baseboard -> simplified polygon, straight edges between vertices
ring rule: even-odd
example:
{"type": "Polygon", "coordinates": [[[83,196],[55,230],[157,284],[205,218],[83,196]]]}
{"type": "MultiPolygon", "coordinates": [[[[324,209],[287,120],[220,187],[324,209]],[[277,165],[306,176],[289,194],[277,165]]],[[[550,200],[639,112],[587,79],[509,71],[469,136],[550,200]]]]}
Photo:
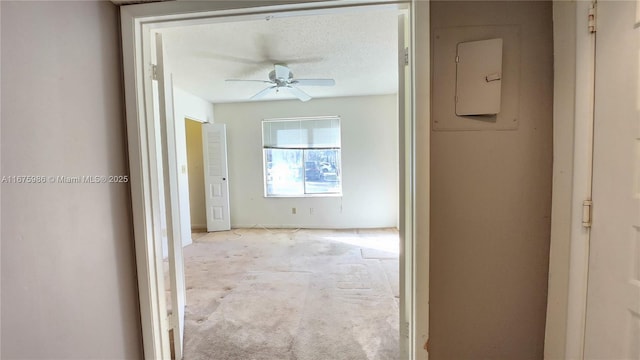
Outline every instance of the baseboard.
{"type": "Polygon", "coordinates": [[[271,229],[307,229],[312,230],[316,229],[323,230],[340,230],[363,229],[386,229],[388,228],[399,229],[396,225],[388,226],[340,226],[321,224],[320,225],[308,224],[303,225],[299,224],[232,224],[231,229],[249,229],[254,228],[258,229],[262,228],[271,229]]]}
{"type": "Polygon", "coordinates": [[[192,224],[191,227],[191,231],[194,232],[205,232],[207,231],[207,227],[206,224],[192,224]]]}

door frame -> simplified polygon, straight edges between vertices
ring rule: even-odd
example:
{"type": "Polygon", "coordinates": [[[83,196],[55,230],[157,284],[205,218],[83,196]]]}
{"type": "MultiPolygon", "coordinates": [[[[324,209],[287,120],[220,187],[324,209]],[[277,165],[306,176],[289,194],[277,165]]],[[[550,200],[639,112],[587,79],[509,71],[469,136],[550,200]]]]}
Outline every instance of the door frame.
{"type": "MultiPolygon", "coordinates": [[[[428,337],[428,259],[429,239],[427,231],[421,231],[417,238],[416,203],[416,111],[415,16],[416,0],[397,1],[379,0],[360,1],[354,0],[342,0],[296,3],[271,1],[251,2],[167,2],[121,6],[121,21],[124,82],[131,185],[131,195],[144,357],[148,359],[162,359],[170,357],[168,338],[160,330],[168,327],[168,320],[160,299],[164,294],[162,256],[158,252],[159,216],[152,192],[157,183],[153,176],[152,165],[159,155],[155,153],[153,109],[151,54],[152,32],[160,29],[180,25],[193,25],[216,21],[236,21],[263,17],[268,14],[323,14],[339,11],[358,11],[361,7],[382,6],[408,10],[410,44],[409,61],[410,83],[409,88],[410,110],[405,119],[407,131],[402,138],[406,145],[401,151],[401,159],[406,165],[405,186],[400,194],[402,211],[399,226],[406,236],[401,247],[406,251],[400,255],[407,273],[401,279],[401,287],[406,286],[404,294],[410,294],[401,299],[400,314],[406,318],[400,320],[400,334],[401,354],[407,354],[408,359],[427,358],[425,341],[428,337]]],[[[421,225],[428,229],[428,198],[426,203],[421,203],[418,210],[427,217],[420,220],[421,225]]],[[[421,168],[420,177],[428,179],[428,169],[421,168]]],[[[421,149],[428,148],[428,134],[425,144],[417,144],[421,149]]],[[[431,82],[426,73],[421,82],[431,82]]],[[[428,108],[428,97],[420,102],[428,108]]],[[[429,63],[428,57],[420,61],[429,63]]]]}
{"type": "Polygon", "coordinates": [[[554,46],[554,152],[551,231],[547,309],[544,359],[583,359],[585,336],[590,229],[583,226],[583,201],[591,199],[591,186],[593,167],[593,134],[595,79],[595,34],[589,32],[588,17],[592,1],[575,1],[553,0],[554,46]]]}

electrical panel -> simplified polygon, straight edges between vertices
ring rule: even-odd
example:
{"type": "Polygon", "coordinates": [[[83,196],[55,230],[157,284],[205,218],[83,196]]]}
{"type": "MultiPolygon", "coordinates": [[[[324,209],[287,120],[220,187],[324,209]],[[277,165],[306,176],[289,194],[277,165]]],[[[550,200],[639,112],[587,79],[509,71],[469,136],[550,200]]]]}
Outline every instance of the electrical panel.
{"type": "Polygon", "coordinates": [[[501,101],[502,75],[502,52],[503,42],[501,38],[477,41],[463,42],[457,44],[456,66],[456,85],[455,112],[458,116],[493,115],[500,113],[501,101]]]}

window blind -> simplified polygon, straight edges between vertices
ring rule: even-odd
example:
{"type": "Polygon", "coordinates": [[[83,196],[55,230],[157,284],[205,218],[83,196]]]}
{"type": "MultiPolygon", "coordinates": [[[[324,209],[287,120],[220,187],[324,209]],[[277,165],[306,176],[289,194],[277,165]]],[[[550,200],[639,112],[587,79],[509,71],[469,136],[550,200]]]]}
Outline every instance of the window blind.
{"type": "Polygon", "coordinates": [[[328,118],[298,119],[277,119],[263,120],[263,146],[266,148],[307,148],[311,149],[334,148],[340,148],[340,119],[336,117],[328,118]]]}

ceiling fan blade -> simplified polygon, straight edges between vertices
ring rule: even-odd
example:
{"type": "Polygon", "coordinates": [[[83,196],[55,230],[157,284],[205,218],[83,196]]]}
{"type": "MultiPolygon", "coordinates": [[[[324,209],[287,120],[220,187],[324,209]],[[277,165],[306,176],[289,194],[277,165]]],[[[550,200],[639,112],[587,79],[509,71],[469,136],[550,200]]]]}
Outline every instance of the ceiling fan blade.
{"type": "Polygon", "coordinates": [[[264,97],[269,93],[270,93],[272,89],[276,88],[277,86],[274,85],[266,88],[257,93],[250,98],[251,100],[255,100],[260,99],[264,97]]]}
{"type": "Polygon", "coordinates": [[[265,80],[257,80],[233,79],[228,79],[224,81],[231,82],[253,82],[268,83],[272,83],[271,81],[265,80]]]}
{"type": "Polygon", "coordinates": [[[334,86],[335,84],[335,80],[333,79],[296,79],[290,83],[302,86],[334,86]]]}
{"type": "Polygon", "coordinates": [[[294,59],[290,58],[288,59],[272,59],[271,63],[284,63],[289,65],[294,64],[313,63],[317,63],[325,59],[321,57],[306,57],[308,58],[302,58],[294,59]]]}
{"type": "Polygon", "coordinates": [[[312,97],[305,92],[300,89],[293,86],[287,86],[290,92],[300,100],[304,102],[310,100],[311,98],[312,97]]]}
{"type": "Polygon", "coordinates": [[[290,76],[290,69],[287,67],[283,65],[277,64],[274,65],[275,71],[275,75],[277,79],[283,79],[288,80],[290,76]]]}
{"type": "Polygon", "coordinates": [[[250,65],[261,65],[264,61],[236,56],[213,52],[214,51],[199,51],[193,54],[197,56],[204,59],[209,59],[223,61],[228,61],[232,62],[245,64],[250,65]]]}

